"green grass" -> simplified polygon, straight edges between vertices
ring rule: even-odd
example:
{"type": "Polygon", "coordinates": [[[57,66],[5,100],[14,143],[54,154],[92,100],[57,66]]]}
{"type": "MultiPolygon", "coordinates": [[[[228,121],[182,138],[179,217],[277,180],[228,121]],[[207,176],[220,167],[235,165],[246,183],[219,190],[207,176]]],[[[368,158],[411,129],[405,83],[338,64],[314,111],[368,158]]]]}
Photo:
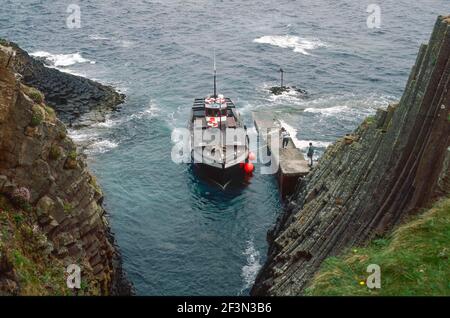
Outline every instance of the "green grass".
{"type": "Polygon", "coordinates": [[[91,175],[91,177],[89,183],[93,188],[97,194],[97,195],[102,196],[102,191],[99,185],[98,186],[98,182],[96,178],[94,177],[96,176],[91,175]]]}
{"type": "Polygon", "coordinates": [[[53,123],[55,122],[57,117],[56,114],[55,110],[51,107],[47,105],[44,104],[43,107],[45,111],[46,114],[45,119],[53,123]]]}
{"type": "Polygon", "coordinates": [[[27,92],[26,93],[35,103],[39,104],[43,103],[44,99],[44,95],[38,90],[32,87],[29,87],[27,92]]]}
{"type": "Polygon", "coordinates": [[[43,111],[40,106],[36,105],[34,105],[32,109],[32,116],[30,125],[33,127],[36,127],[40,125],[44,120],[45,119],[45,115],[43,111]]]}
{"type": "Polygon", "coordinates": [[[77,151],[75,150],[73,150],[69,152],[67,157],[72,160],[76,160],[77,158],[77,151]]]}
{"type": "Polygon", "coordinates": [[[2,236],[0,238],[0,250],[7,254],[7,259],[12,263],[20,288],[20,295],[69,295],[73,292],[67,289],[65,282],[64,264],[59,260],[47,258],[42,255],[36,243],[40,234],[34,232],[27,212],[15,207],[4,195],[0,195],[0,208],[2,236]]]}
{"type": "Polygon", "coordinates": [[[365,118],[364,123],[365,123],[369,125],[373,124],[375,121],[375,117],[374,115],[370,115],[365,118]]]}
{"type": "Polygon", "coordinates": [[[67,202],[65,204],[64,202],[63,209],[64,207],[64,211],[66,214],[70,214],[72,213],[74,208],[72,204],[67,202]]]}
{"type": "MultiPolygon", "coordinates": [[[[16,277],[20,287],[20,295],[73,295],[73,291],[67,288],[65,271],[67,264],[52,255],[43,255],[42,248],[38,242],[45,238],[45,234],[37,228],[30,213],[15,207],[6,196],[0,194],[0,250],[6,254],[8,260],[12,263],[16,277]],[[20,214],[20,223],[16,220],[20,214]]],[[[82,285],[78,295],[100,295],[100,286],[91,273],[82,273],[82,285]]]]}
{"type": "Polygon", "coordinates": [[[52,145],[50,148],[49,154],[49,158],[52,160],[56,160],[60,158],[62,154],[62,151],[60,147],[56,145],[52,145]]]}
{"type": "Polygon", "coordinates": [[[328,258],[305,291],[305,295],[370,295],[391,296],[400,295],[404,296],[429,295],[450,295],[450,197],[438,202],[429,210],[405,224],[399,227],[388,237],[374,240],[366,247],[352,249],[341,256],[328,258]],[[381,289],[369,289],[364,282],[369,275],[366,271],[368,264],[378,264],[381,269],[381,289]]]}
{"type": "Polygon", "coordinates": [[[58,134],[58,138],[62,141],[63,140],[67,137],[67,134],[65,130],[60,130],[58,134]]]}

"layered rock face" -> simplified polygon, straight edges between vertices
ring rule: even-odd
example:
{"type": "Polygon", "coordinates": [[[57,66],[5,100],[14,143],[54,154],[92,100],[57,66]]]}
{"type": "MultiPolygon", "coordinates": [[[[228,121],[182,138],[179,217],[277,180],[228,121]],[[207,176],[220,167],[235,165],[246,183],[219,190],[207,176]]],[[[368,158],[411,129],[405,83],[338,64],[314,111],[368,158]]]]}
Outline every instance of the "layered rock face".
{"type": "MultiPolygon", "coordinates": [[[[88,169],[82,156],[77,154],[76,145],[67,137],[65,125],[57,119],[52,108],[46,105],[40,92],[21,83],[20,75],[16,73],[17,64],[21,62],[20,52],[16,57],[11,57],[12,49],[0,45],[0,194],[11,198],[18,189],[29,193],[26,220],[30,227],[44,235],[45,249],[35,252],[59,260],[63,265],[76,264],[81,267],[83,279],[89,284],[97,284],[101,294],[130,294],[131,288],[123,276],[119,254],[110,231],[102,204],[102,193],[88,169]]],[[[47,84],[47,89],[58,88],[53,86],[61,77],[60,75],[47,84]]],[[[46,77],[54,76],[52,70],[48,70],[46,77]]],[[[64,89],[53,95],[64,94],[64,89]]],[[[66,82],[62,81],[57,85],[64,86],[66,82]]]]}
{"type": "Polygon", "coordinates": [[[16,57],[10,62],[13,70],[23,76],[23,82],[38,89],[45,94],[47,103],[56,110],[58,117],[65,123],[81,125],[88,125],[94,122],[103,121],[106,111],[115,110],[124,101],[125,96],[116,92],[112,87],[103,85],[89,79],[61,72],[52,68],[46,67],[43,62],[30,56],[15,43],[0,39],[0,44],[11,48],[15,51],[16,57]],[[84,115],[81,122],[79,119],[82,115],[84,115]]]}
{"type": "Polygon", "coordinates": [[[309,281],[326,257],[336,255],[348,247],[366,243],[377,235],[381,235],[440,196],[449,196],[450,190],[450,17],[439,16],[429,43],[421,47],[415,65],[412,69],[404,94],[398,104],[388,106],[386,110],[379,110],[375,116],[367,119],[351,134],[331,145],[318,164],[299,185],[295,194],[274,228],[268,235],[269,245],[268,259],[258,276],[252,291],[252,295],[300,295],[309,281]]]}

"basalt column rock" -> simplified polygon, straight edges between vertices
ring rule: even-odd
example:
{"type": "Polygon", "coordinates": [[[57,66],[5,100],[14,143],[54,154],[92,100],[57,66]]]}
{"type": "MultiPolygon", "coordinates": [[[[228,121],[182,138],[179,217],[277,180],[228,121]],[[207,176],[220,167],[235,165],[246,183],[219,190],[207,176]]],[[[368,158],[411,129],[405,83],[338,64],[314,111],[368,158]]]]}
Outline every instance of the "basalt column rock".
{"type": "MultiPolygon", "coordinates": [[[[14,191],[27,197],[26,220],[30,227],[44,234],[44,240],[49,242],[44,253],[66,265],[77,264],[82,268],[82,276],[91,283],[98,284],[101,294],[131,294],[131,287],[125,279],[122,271],[119,252],[114,242],[102,204],[103,195],[93,176],[89,171],[82,156],[77,153],[76,146],[67,135],[65,125],[58,120],[52,108],[46,105],[42,93],[23,84],[12,66],[17,62],[10,60],[11,50],[0,45],[0,194],[13,197],[14,191]]],[[[12,272],[7,265],[9,264],[4,257],[0,256],[1,270],[12,277],[12,272]]],[[[9,281],[3,279],[0,284],[6,285],[10,290],[15,291],[15,286],[9,281]]]]}
{"type": "Polygon", "coordinates": [[[253,295],[300,295],[312,276],[326,257],[336,255],[348,247],[366,243],[376,235],[385,233],[421,208],[426,207],[436,198],[450,193],[450,49],[450,17],[439,16],[428,45],[422,45],[407,83],[405,91],[399,103],[378,111],[375,117],[366,119],[353,133],[330,146],[318,164],[301,183],[286,210],[279,218],[273,230],[268,233],[269,249],[267,261],[260,272],[252,290],[253,295]]]}
{"type": "Polygon", "coordinates": [[[67,124],[87,125],[93,122],[103,121],[106,112],[117,109],[119,104],[123,103],[125,96],[115,91],[112,87],[101,84],[86,78],[62,72],[54,68],[46,67],[42,61],[32,57],[15,43],[0,39],[0,44],[14,50],[16,56],[10,63],[13,70],[23,76],[23,83],[36,88],[43,92],[49,105],[55,109],[60,119],[67,124]],[[82,123],[78,120],[84,114],[82,123]]]}

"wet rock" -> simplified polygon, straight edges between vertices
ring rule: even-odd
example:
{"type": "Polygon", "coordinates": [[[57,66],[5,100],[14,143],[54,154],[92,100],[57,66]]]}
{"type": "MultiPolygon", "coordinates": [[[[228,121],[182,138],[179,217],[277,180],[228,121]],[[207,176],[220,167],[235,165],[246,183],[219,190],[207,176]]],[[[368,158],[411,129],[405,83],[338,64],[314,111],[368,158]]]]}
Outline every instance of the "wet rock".
{"type": "Polygon", "coordinates": [[[307,95],[307,91],[303,89],[295,87],[296,86],[274,86],[276,87],[272,87],[269,89],[272,94],[275,95],[280,95],[287,92],[291,92],[296,93],[300,96],[304,96],[307,95]]]}
{"type": "MultiPolygon", "coordinates": [[[[67,124],[83,124],[77,121],[83,115],[87,115],[89,122],[83,122],[86,124],[98,121],[104,121],[106,112],[118,109],[119,105],[124,102],[125,96],[117,92],[112,87],[100,84],[89,79],[65,73],[53,68],[46,67],[43,62],[30,56],[16,44],[8,41],[7,46],[2,46],[3,50],[15,51],[15,57],[11,62],[14,71],[21,74],[23,78],[23,82],[38,89],[45,94],[46,102],[55,109],[60,119],[67,124]]],[[[1,55],[0,63],[5,64],[7,59],[6,54],[1,55]]]]}

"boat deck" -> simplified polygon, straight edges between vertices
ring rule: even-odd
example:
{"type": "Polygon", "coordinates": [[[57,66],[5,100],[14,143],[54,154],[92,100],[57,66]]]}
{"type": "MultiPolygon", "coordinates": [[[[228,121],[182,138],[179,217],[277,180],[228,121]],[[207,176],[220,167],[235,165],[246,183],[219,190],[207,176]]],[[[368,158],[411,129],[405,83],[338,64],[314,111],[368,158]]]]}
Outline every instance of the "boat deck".
{"type": "MultiPolygon", "coordinates": [[[[205,98],[195,98],[192,108],[192,120],[199,124],[204,128],[208,127],[206,122],[205,115],[205,98]]],[[[237,113],[235,105],[230,98],[225,98],[227,105],[227,118],[226,122],[223,122],[223,127],[234,128],[242,127],[243,126],[241,122],[237,113]]]]}

